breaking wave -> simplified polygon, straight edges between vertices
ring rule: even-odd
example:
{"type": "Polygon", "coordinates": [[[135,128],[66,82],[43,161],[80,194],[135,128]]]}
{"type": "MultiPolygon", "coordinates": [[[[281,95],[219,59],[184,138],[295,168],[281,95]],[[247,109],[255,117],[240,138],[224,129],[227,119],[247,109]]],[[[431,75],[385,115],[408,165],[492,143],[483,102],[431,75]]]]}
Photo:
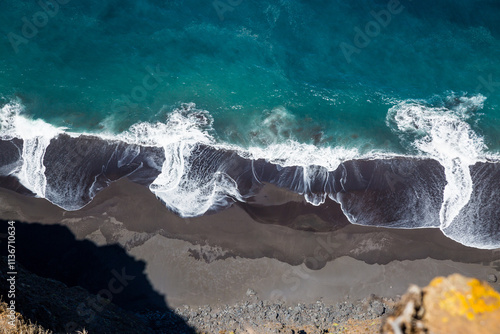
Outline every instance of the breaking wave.
{"type": "Polygon", "coordinates": [[[0,186],[46,199],[66,210],[78,210],[90,202],[98,192],[119,178],[128,177],[131,181],[145,185],[171,210],[183,217],[192,217],[222,210],[236,203],[245,203],[259,192],[265,184],[272,184],[303,195],[306,202],[316,207],[333,200],[351,223],[370,226],[401,228],[439,228],[449,237],[463,244],[479,248],[500,248],[500,230],[495,217],[500,216],[498,199],[493,195],[500,179],[500,164],[486,158],[484,141],[467,122],[481,108],[485,98],[480,95],[469,97],[451,95],[439,103],[416,100],[395,101],[388,112],[386,122],[408,147],[412,155],[404,156],[377,151],[363,156],[356,150],[339,147],[319,147],[288,139],[261,147],[256,146],[245,148],[218,141],[214,135],[212,116],[207,111],[198,109],[193,103],[185,104],[171,112],[165,122],[135,124],[127,131],[117,134],[92,134],[76,133],[25,117],[21,102],[10,102],[0,109],[1,130],[0,135],[0,186]]]}

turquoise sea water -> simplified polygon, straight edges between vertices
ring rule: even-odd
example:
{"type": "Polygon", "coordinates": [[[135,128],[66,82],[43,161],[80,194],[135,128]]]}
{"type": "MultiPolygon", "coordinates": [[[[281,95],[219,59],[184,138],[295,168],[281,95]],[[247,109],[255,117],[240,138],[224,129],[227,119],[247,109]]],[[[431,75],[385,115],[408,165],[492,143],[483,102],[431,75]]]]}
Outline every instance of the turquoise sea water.
{"type": "Polygon", "coordinates": [[[245,146],[264,146],[289,139],[321,146],[355,147],[363,152],[378,150],[402,153],[414,150],[410,145],[405,145],[386,123],[387,112],[398,100],[421,99],[439,104],[449,96],[485,96],[484,108],[468,121],[490,149],[496,152],[500,146],[500,137],[497,128],[500,123],[500,19],[500,1],[267,1],[256,3],[248,1],[114,1],[62,0],[58,2],[44,1],[3,1],[0,5],[0,96],[5,103],[17,97],[22,101],[27,117],[40,118],[52,124],[81,132],[124,131],[135,123],[165,121],[166,115],[182,103],[194,102],[199,109],[207,110],[213,118],[214,134],[218,140],[245,146]],[[150,77],[142,84],[152,70],[158,72],[157,81],[150,77]],[[44,6],[49,15],[40,14],[44,6]]]}

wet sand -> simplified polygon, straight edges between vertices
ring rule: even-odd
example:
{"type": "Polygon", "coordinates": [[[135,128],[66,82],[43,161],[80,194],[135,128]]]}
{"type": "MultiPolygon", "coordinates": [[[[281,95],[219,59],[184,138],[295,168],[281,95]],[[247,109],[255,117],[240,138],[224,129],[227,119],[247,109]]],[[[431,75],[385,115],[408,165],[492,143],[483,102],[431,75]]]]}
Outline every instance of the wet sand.
{"type": "Polygon", "coordinates": [[[362,299],[372,294],[382,297],[394,297],[404,293],[409,283],[425,285],[436,275],[446,275],[456,272],[486,280],[489,274],[500,275],[500,252],[468,248],[447,238],[437,229],[402,230],[349,225],[339,213],[339,205],[331,201],[320,207],[308,206],[301,197],[267,184],[260,193],[247,204],[237,204],[221,212],[196,218],[182,219],[166,209],[146,187],[121,179],[99,193],[89,205],[78,211],[67,212],[43,199],[31,198],[0,188],[0,218],[66,226],[80,240],[89,240],[98,245],[120,245],[134,258],[145,262],[145,272],[153,288],[164,296],[169,306],[176,307],[183,305],[216,305],[231,304],[245,299],[248,289],[253,289],[262,300],[280,300],[290,304],[315,302],[320,299],[325,303],[362,299]]]}

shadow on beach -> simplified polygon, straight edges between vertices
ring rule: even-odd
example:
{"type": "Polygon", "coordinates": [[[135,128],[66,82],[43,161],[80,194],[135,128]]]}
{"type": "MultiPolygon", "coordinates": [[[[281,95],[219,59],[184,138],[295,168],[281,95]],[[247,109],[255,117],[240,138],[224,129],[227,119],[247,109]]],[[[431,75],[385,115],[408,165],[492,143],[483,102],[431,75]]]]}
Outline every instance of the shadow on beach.
{"type": "MultiPolygon", "coordinates": [[[[164,296],[155,291],[144,271],[146,263],[136,260],[126,253],[124,249],[117,245],[97,246],[88,240],[77,240],[68,228],[60,225],[44,225],[36,223],[15,222],[15,259],[19,274],[16,285],[17,310],[26,318],[56,332],[67,331],[69,327],[74,331],[85,328],[91,332],[106,333],[103,324],[113,326],[112,322],[116,321],[123,325],[129,323],[130,331],[136,332],[141,329],[141,323],[144,324],[143,333],[152,333],[155,329],[163,333],[195,333],[181,317],[177,316],[166,304],[164,296]],[[65,307],[65,312],[54,309],[53,298],[70,298],[73,296],[83,300],[70,300],[65,307]],[[34,274],[42,278],[37,281],[48,279],[47,284],[38,287],[37,292],[26,281],[32,281],[31,285],[40,283],[27,276],[34,274]],[[150,327],[155,317],[163,319],[163,328],[154,328],[150,327]],[[54,291],[52,284],[54,280],[63,283],[54,291]],[[66,286],[83,288],[66,290],[66,286]],[[84,288],[89,294],[81,293],[84,288]],[[117,315],[126,319],[116,319],[117,315]],[[45,314],[41,315],[40,310],[44,310],[45,314]],[[47,294],[52,297],[47,300],[47,294]],[[57,317],[52,317],[53,312],[57,317]]],[[[1,255],[7,256],[7,241],[6,236],[8,222],[1,220],[0,225],[2,234],[1,245],[1,255]]],[[[7,299],[7,287],[2,279],[1,292],[5,302],[7,299]]],[[[5,267],[0,270],[5,275],[9,268],[5,267]]]]}

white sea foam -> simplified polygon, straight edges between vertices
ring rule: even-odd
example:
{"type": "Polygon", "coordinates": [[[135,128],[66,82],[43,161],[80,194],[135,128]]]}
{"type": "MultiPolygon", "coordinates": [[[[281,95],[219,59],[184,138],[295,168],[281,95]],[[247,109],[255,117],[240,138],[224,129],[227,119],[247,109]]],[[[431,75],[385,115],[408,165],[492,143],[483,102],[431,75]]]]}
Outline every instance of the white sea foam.
{"type": "Polygon", "coordinates": [[[301,143],[291,140],[282,143],[274,144],[264,147],[250,147],[246,152],[240,152],[241,155],[250,159],[263,159],[269,162],[285,167],[299,166],[303,168],[304,190],[298,193],[305,195],[305,200],[309,203],[316,206],[323,204],[328,194],[314,195],[309,192],[311,185],[321,171],[321,167],[330,172],[336,170],[339,165],[343,162],[357,158],[362,158],[359,154],[358,150],[339,147],[319,147],[309,144],[301,143]]]}
{"type": "MultiPolygon", "coordinates": [[[[244,201],[237,184],[213,159],[219,157],[213,150],[232,150],[244,158],[253,160],[262,159],[284,167],[301,166],[304,173],[298,173],[303,179],[299,190],[310,204],[317,205],[324,203],[326,196],[338,201],[332,194],[313,193],[312,186],[327,181],[328,171],[335,171],[342,162],[354,159],[380,159],[394,157],[388,153],[374,152],[361,158],[357,150],[338,147],[319,147],[289,139],[283,142],[277,141],[264,147],[253,146],[246,149],[238,146],[217,142],[212,135],[212,119],[208,112],[197,109],[194,104],[186,104],[170,113],[165,122],[135,124],[127,131],[117,135],[109,133],[89,134],[66,132],[70,136],[92,135],[103,139],[163,148],[165,157],[161,172],[150,186],[150,190],[171,209],[184,217],[199,216],[211,210],[228,206],[233,201],[244,201]],[[212,167],[204,171],[193,167],[196,158],[207,159],[212,167]],[[199,144],[210,147],[206,152],[199,152],[199,144]]],[[[471,97],[451,98],[441,105],[432,106],[422,101],[410,100],[398,102],[388,112],[387,123],[403,136],[404,140],[411,139],[414,146],[423,155],[437,160],[444,166],[447,183],[440,215],[441,229],[446,232],[460,211],[469,202],[472,191],[472,183],[469,167],[478,161],[485,160],[485,145],[481,137],[474,133],[467,121],[472,111],[481,110],[485,97],[479,95],[471,97]]],[[[14,173],[23,185],[40,197],[45,197],[47,181],[45,176],[44,155],[50,141],[64,131],[41,120],[29,119],[23,115],[23,106],[18,102],[12,102],[0,108],[0,138],[6,140],[18,138],[23,140],[22,165],[14,173]]],[[[118,166],[124,166],[140,153],[136,146],[130,146],[118,160],[118,166]]],[[[273,119],[278,113],[281,119],[294,120],[283,114],[283,109],[279,109],[270,115],[273,119]]],[[[344,211],[350,221],[355,224],[357,218],[344,211]]],[[[466,240],[455,234],[451,237],[460,242],[466,240]]],[[[473,243],[474,247],[483,248],[482,244],[473,243]]],[[[453,229],[460,228],[452,224],[453,229]]]]}
{"type": "Polygon", "coordinates": [[[388,126],[395,124],[397,131],[403,134],[405,140],[408,135],[412,136],[414,147],[426,155],[437,160],[444,166],[447,183],[444,190],[443,203],[440,212],[441,229],[448,227],[464,206],[469,202],[473,187],[469,167],[481,159],[486,148],[483,139],[474,132],[466,121],[470,117],[471,112],[482,108],[485,97],[480,94],[472,97],[449,97],[448,102],[453,98],[453,103],[445,107],[433,107],[422,101],[410,100],[399,102],[389,110],[387,117],[388,126]]]}
{"type": "Polygon", "coordinates": [[[165,160],[160,174],[150,186],[150,190],[170,208],[183,217],[190,217],[202,215],[213,207],[227,206],[228,196],[242,200],[235,181],[223,173],[217,171],[212,175],[203,173],[197,174],[191,172],[193,151],[199,143],[215,147],[215,141],[209,133],[212,120],[208,112],[196,109],[193,103],[183,105],[182,108],[173,111],[165,123],[140,123],[133,126],[126,132],[117,136],[122,140],[132,143],[151,146],[162,147],[165,152],[165,160]]]}
{"type": "MultiPolygon", "coordinates": [[[[334,171],[342,162],[360,157],[358,150],[339,147],[319,147],[290,139],[263,147],[253,146],[247,149],[218,142],[210,135],[212,119],[208,112],[197,109],[194,104],[186,104],[170,113],[166,122],[135,124],[127,131],[118,135],[102,134],[98,136],[104,139],[117,139],[128,143],[149,146],[162,147],[165,152],[165,160],[160,174],[150,186],[151,191],[171,209],[185,217],[197,216],[219,206],[226,206],[231,199],[244,201],[235,181],[221,171],[216,171],[198,174],[191,172],[193,151],[200,143],[221,150],[233,150],[243,157],[254,160],[261,159],[285,167],[294,166],[303,167],[303,188],[300,192],[305,195],[305,200],[314,205],[323,204],[328,194],[311,194],[311,184],[328,171],[334,171]]],[[[471,111],[480,109],[485,98],[479,95],[470,98],[462,97],[447,107],[432,107],[421,101],[410,100],[400,102],[390,109],[387,117],[388,123],[395,123],[397,130],[401,133],[414,136],[413,145],[422,153],[437,160],[444,166],[447,183],[444,192],[444,201],[440,212],[441,228],[447,228],[469,200],[472,192],[472,182],[468,167],[477,161],[486,148],[481,138],[474,133],[466,121],[471,111]]],[[[46,179],[44,173],[43,157],[51,139],[64,131],[40,120],[30,120],[22,115],[23,107],[19,102],[6,104],[1,110],[2,139],[21,138],[24,142],[22,167],[16,174],[23,185],[41,197],[45,197],[46,179]]],[[[280,120],[293,121],[282,108],[276,108],[266,120],[274,121],[277,116],[280,120]]],[[[126,156],[118,164],[126,164],[130,157],[126,156]]],[[[82,134],[69,133],[73,138],[82,134]]]]}
{"type": "Polygon", "coordinates": [[[342,147],[320,147],[311,144],[301,143],[294,137],[294,133],[304,126],[299,124],[294,115],[282,106],[278,106],[269,111],[264,119],[258,119],[251,132],[255,135],[255,140],[263,145],[252,145],[246,151],[238,147],[230,147],[234,150],[239,151],[242,156],[251,159],[264,159],[269,162],[281,165],[285,167],[292,166],[304,167],[305,174],[308,173],[307,169],[312,165],[320,166],[325,168],[329,171],[333,171],[344,161],[356,158],[360,158],[360,152],[356,149],[349,149],[342,147]]]}
{"type": "Polygon", "coordinates": [[[357,149],[349,149],[341,147],[318,147],[314,145],[301,143],[291,140],[281,143],[275,144],[264,147],[250,147],[247,152],[241,154],[252,159],[264,159],[272,163],[278,164],[285,167],[292,166],[296,166],[307,167],[311,165],[317,165],[325,168],[329,171],[334,171],[342,162],[356,158],[361,158],[357,149]]]}
{"type": "MultiPolygon", "coordinates": [[[[358,151],[341,148],[321,148],[291,140],[281,143],[272,144],[264,148],[254,146],[247,149],[224,143],[217,143],[210,134],[212,119],[207,111],[196,109],[195,104],[186,104],[170,113],[165,122],[135,124],[126,132],[116,135],[107,132],[92,134],[64,132],[72,137],[78,137],[82,135],[90,135],[106,140],[120,140],[126,143],[164,148],[165,160],[160,174],[150,186],[150,190],[171,209],[185,217],[199,216],[213,208],[227,205],[230,198],[243,201],[235,181],[222,172],[215,172],[210,175],[197,175],[190,172],[193,149],[200,143],[220,150],[232,150],[244,158],[261,159],[284,166],[298,166],[303,168],[304,188],[305,200],[314,205],[319,205],[324,202],[326,195],[313,195],[308,193],[311,184],[317,176],[318,168],[310,165],[315,165],[325,168],[329,171],[335,170],[340,162],[357,157],[358,151]]],[[[1,130],[0,135],[2,139],[20,138],[24,142],[22,156],[23,161],[22,168],[14,173],[23,185],[40,197],[45,197],[46,186],[45,167],[43,161],[46,149],[52,139],[66,130],[62,128],[57,128],[41,120],[32,120],[23,115],[24,107],[18,102],[12,102],[3,107],[0,114],[1,130]]],[[[277,108],[266,121],[271,122],[277,117],[289,119],[283,108],[277,108]]],[[[120,165],[126,164],[130,157],[126,156],[119,161],[120,165]]]]}
{"type": "Polygon", "coordinates": [[[21,184],[34,193],[39,197],[45,197],[46,182],[45,171],[45,167],[43,161],[46,149],[52,139],[65,130],[62,128],[57,128],[41,120],[34,120],[27,118],[22,115],[24,108],[19,102],[15,101],[3,106],[0,110],[0,138],[7,140],[18,138],[23,140],[22,161],[22,167],[14,173],[18,178],[21,184]]]}
{"type": "Polygon", "coordinates": [[[269,162],[285,167],[297,166],[302,168],[304,189],[298,192],[304,196],[306,201],[313,205],[318,206],[324,203],[328,194],[313,194],[311,191],[311,183],[321,177],[326,183],[326,178],[325,171],[334,171],[342,162],[356,158],[361,158],[358,149],[349,149],[341,147],[320,147],[311,144],[301,143],[293,136],[303,125],[299,124],[295,116],[282,106],[277,106],[267,113],[265,118],[257,120],[251,132],[255,138],[252,139],[261,145],[250,146],[246,151],[238,147],[232,147],[232,149],[238,152],[243,157],[254,160],[259,159],[263,159],[269,162]]]}
{"type": "MultiPolygon", "coordinates": [[[[228,175],[218,172],[211,176],[189,173],[191,168],[190,159],[193,150],[197,144],[203,144],[222,150],[232,150],[241,156],[248,159],[263,159],[269,162],[278,164],[284,167],[291,166],[298,166],[303,168],[305,189],[302,193],[310,204],[317,205],[324,203],[326,195],[316,195],[308,194],[310,184],[317,175],[317,168],[312,168],[311,164],[323,167],[330,171],[335,170],[341,162],[358,157],[358,151],[353,149],[337,148],[319,148],[313,145],[299,143],[290,139],[283,143],[272,144],[264,148],[254,146],[247,149],[228,144],[219,143],[209,134],[212,120],[207,111],[197,109],[193,103],[183,105],[183,107],[172,112],[165,123],[140,123],[132,126],[130,130],[118,136],[120,140],[135,144],[162,147],[165,151],[166,159],[162,168],[162,172],[150,186],[151,191],[158,197],[170,208],[184,217],[200,216],[211,208],[226,205],[228,196],[243,201],[236,184],[228,175]]],[[[270,122],[277,117],[290,121],[290,117],[285,114],[283,108],[276,108],[266,120],[270,122]]],[[[266,133],[267,139],[270,133],[266,133]]]]}

